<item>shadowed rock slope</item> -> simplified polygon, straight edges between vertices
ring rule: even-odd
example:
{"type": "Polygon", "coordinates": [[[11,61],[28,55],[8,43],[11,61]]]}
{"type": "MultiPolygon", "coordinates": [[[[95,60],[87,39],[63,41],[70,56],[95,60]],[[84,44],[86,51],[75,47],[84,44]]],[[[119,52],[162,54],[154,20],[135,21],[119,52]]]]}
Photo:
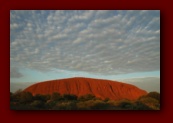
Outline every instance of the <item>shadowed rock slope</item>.
{"type": "Polygon", "coordinates": [[[42,95],[48,94],[52,94],[53,92],[57,92],[61,94],[74,94],[78,96],[87,95],[85,94],[90,94],[94,95],[99,98],[103,99],[108,98],[114,100],[118,100],[125,99],[134,100],[143,95],[146,95],[147,93],[147,92],[143,90],[136,87],[136,86],[120,82],[113,81],[107,80],[95,79],[87,78],[77,77],[75,78],[71,78],[56,80],[47,81],[34,84],[25,89],[24,91],[29,92],[30,92],[34,95],[39,94],[44,94],[42,95]]]}

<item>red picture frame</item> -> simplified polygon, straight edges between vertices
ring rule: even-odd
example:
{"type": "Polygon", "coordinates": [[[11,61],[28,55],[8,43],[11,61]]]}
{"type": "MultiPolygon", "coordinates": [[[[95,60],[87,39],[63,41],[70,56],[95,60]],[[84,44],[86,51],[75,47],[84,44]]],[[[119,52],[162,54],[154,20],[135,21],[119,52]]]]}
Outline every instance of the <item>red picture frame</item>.
{"type": "Polygon", "coordinates": [[[54,122],[122,122],[157,122],[161,123],[166,122],[171,122],[172,118],[173,108],[172,109],[173,99],[171,95],[172,86],[173,82],[171,80],[173,65],[172,66],[173,61],[171,56],[172,44],[172,25],[171,17],[173,17],[172,13],[171,0],[166,0],[161,2],[157,0],[148,0],[142,1],[134,0],[128,1],[130,0],[94,0],[96,1],[88,0],[65,0],[61,1],[51,0],[32,0],[28,1],[16,0],[12,0],[8,1],[4,0],[0,2],[0,12],[1,20],[0,18],[1,35],[0,39],[1,71],[1,76],[0,97],[0,123],[11,123],[9,122],[17,123],[23,123],[37,122],[41,123],[54,122]],[[161,110],[157,111],[20,111],[10,110],[10,68],[10,61],[9,57],[10,53],[10,10],[50,10],[54,9],[59,10],[72,10],[76,9],[81,10],[81,9],[92,10],[102,9],[119,10],[119,9],[124,10],[132,9],[139,10],[160,10],[161,26],[161,74],[161,110]]]}

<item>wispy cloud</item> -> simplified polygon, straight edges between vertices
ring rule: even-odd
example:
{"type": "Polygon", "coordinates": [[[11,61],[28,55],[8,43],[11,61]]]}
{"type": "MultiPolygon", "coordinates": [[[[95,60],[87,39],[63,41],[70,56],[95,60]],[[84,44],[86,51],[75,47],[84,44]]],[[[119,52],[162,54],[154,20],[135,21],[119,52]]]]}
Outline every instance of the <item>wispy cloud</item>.
{"type": "Polygon", "coordinates": [[[22,67],[44,71],[51,70],[55,68],[58,69],[73,70],[106,74],[112,74],[128,73],[142,71],[151,71],[160,70],[160,11],[84,11],[70,11],[72,10],[64,11],[30,11],[12,10],[10,13],[10,66],[18,68],[22,67]]]}

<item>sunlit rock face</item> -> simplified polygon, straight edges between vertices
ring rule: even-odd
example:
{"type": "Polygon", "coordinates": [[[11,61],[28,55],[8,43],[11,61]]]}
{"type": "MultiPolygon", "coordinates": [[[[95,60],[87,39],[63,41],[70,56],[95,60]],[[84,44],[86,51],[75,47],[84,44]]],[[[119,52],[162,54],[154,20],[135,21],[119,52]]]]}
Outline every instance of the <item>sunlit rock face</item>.
{"type": "Polygon", "coordinates": [[[26,88],[24,91],[30,92],[34,95],[39,94],[47,95],[45,94],[51,94],[55,92],[57,92],[61,94],[73,94],[79,96],[90,94],[94,95],[99,98],[104,99],[108,98],[114,100],[118,100],[125,99],[134,100],[138,98],[143,95],[146,95],[147,93],[146,91],[136,87],[136,86],[133,85],[120,82],[107,80],[95,79],[90,78],[74,77],[76,78],[71,78],[56,80],[47,81],[34,84],[26,88]]]}

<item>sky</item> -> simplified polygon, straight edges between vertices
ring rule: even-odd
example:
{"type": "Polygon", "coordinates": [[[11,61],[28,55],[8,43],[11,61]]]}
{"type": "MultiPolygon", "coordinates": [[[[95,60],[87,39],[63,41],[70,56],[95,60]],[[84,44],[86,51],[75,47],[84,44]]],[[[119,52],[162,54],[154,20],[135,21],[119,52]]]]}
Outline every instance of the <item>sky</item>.
{"type": "Polygon", "coordinates": [[[142,10],[88,10],[50,10],[11,10],[10,13],[10,82],[36,82],[57,79],[75,77],[86,77],[106,79],[114,80],[145,77],[160,77],[160,10],[148,10],[150,11],[142,10]]]}

